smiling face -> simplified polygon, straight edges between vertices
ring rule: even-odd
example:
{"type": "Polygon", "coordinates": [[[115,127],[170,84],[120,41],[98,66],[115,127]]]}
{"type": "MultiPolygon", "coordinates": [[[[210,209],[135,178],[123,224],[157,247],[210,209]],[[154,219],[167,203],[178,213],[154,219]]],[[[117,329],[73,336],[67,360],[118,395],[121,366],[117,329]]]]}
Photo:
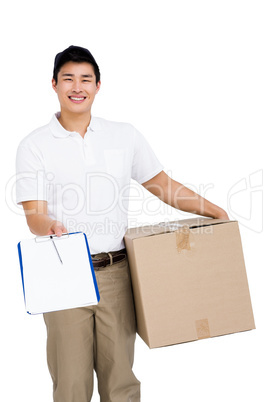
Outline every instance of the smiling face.
{"type": "Polygon", "coordinates": [[[93,66],[86,62],[78,63],[70,61],[62,66],[58,74],[57,84],[54,78],[52,81],[53,88],[57,94],[61,107],[61,113],[68,114],[79,114],[90,113],[94,99],[100,88],[100,80],[97,84],[93,66]]]}

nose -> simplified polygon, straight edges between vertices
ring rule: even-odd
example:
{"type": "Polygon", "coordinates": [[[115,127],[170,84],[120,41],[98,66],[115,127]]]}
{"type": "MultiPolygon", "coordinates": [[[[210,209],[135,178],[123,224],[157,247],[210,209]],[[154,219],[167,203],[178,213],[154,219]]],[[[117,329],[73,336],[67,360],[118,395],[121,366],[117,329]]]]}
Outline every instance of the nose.
{"type": "Polygon", "coordinates": [[[78,93],[81,92],[82,88],[81,90],[81,84],[79,80],[75,80],[74,79],[72,88],[73,92],[74,92],[78,93]]]}

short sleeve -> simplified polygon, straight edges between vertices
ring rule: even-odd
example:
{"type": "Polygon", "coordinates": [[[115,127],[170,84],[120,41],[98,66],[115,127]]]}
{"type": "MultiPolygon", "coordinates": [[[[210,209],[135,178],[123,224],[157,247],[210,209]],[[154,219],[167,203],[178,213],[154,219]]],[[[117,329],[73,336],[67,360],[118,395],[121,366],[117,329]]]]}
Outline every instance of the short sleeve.
{"type": "Polygon", "coordinates": [[[44,165],[37,151],[27,145],[19,145],[17,150],[16,163],[16,200],[17,204],[21,204],[23,201],[38,200],[43,200],[47,201],[46,190],[46,177],[45,172],[44,165]]]}
{"type": "Polygon", "coordinates": [[[134,152],[132,169],[132,173],[131,177],[139,183],[141,184],[149,180],[159,173],[163,170],[163,165],[159,161],[156,156],[154,152],[145,138],[138,130],[135,130],[134,148],[134,152]]]}

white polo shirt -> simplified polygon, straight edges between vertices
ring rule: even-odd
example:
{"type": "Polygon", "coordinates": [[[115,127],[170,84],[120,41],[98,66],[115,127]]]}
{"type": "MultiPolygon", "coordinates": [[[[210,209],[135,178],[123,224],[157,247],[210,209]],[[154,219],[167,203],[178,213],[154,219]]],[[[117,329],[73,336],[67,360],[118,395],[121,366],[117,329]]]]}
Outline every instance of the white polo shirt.
{"type": "Polygon", "coordinates": [[[17,174],[16,189],[16,200],[19,205],[22,201],[37,200],[47,200],[49,216],[63,223],[69,232],[82,231],[87,234],[90,249],[92,254],[119,250],[125,247],[123,239],[127,226],[128,204],[131,178],[140,183],[144,183],[162,171],[163,167],[159,162],[151,148],[141,133],[130,124],[108,121],[102,118],[92,117],[84,139],[79,133],[66,131],[58,121],[59,112],[51,120],[49,124],[37,129],[22,140],[18,147],[16,165],[17,174]]]}

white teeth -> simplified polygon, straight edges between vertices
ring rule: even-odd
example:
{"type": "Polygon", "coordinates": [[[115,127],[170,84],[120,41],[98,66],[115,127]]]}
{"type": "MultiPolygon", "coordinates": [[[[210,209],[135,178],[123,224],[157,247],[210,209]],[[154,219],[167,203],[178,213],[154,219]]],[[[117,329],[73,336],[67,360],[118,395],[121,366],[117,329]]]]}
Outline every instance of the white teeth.
{"type": "Polygon", "coordinates": [[[74,97],[69,97],[73,100],[80,101],[84,99],[84,97],[80,98],[74,97]]]}

